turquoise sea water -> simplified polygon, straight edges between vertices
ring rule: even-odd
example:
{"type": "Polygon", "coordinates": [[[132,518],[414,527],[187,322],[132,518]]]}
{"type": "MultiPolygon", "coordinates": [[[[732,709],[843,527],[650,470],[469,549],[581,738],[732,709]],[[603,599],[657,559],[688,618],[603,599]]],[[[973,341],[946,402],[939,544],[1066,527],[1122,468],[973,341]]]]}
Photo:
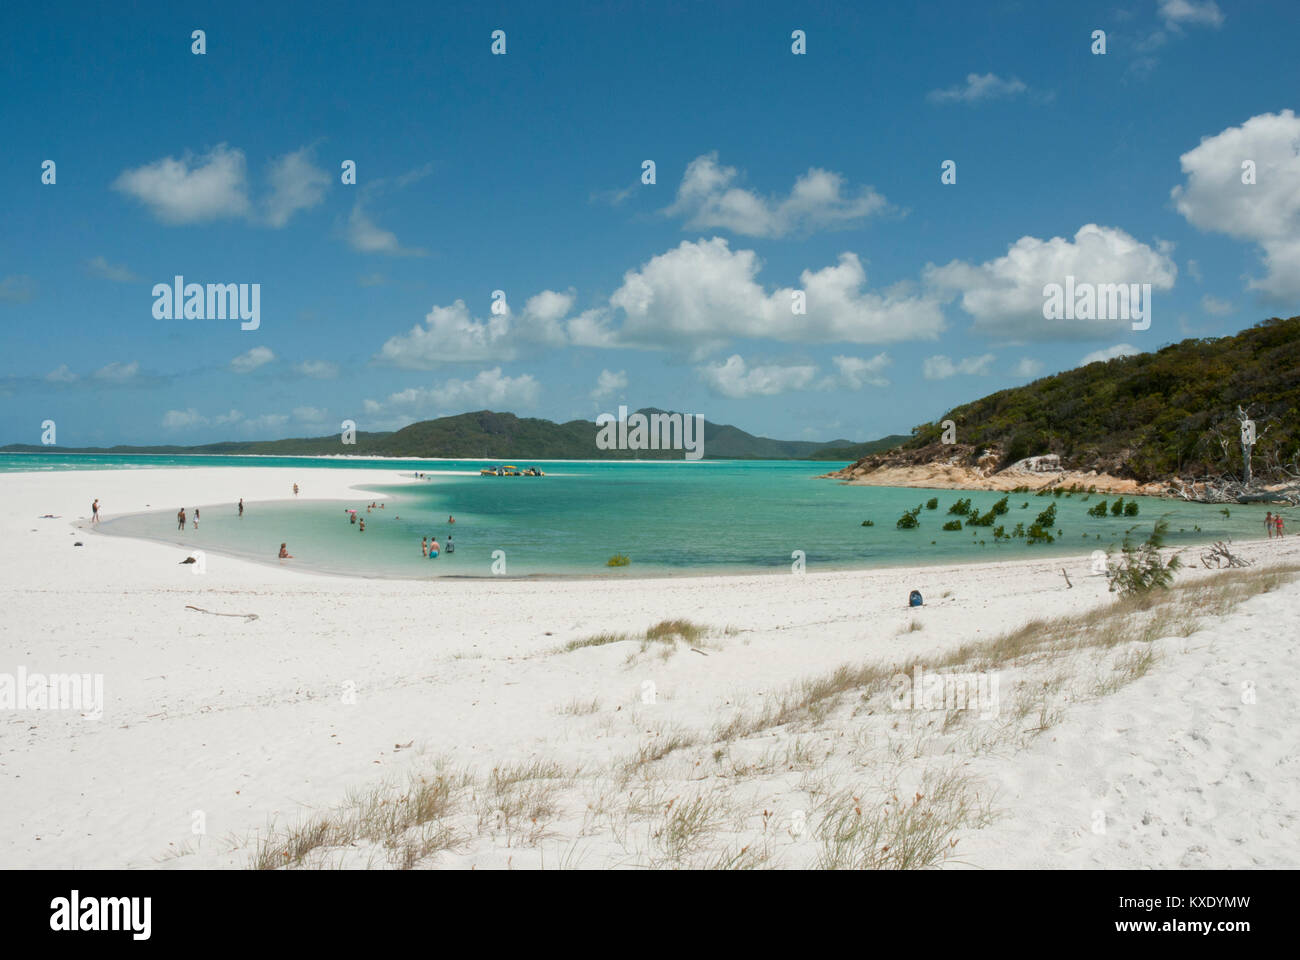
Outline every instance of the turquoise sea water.
{"type": "Polygon", "coordinates": [[[145,538],[272,562],[282,541],[287,542],[297,564],[330,572],[383,577],[491,576],[495,551],[503,551],[506,576],[555,575],[623,576],[790,570],[794,551],[803,551],[808,571],[894,565],[984,561],[1091,552],[1117,544],[1130,526],[1143,536],[1158,515],[1170,515],[1173,545],[1262,536],[1265,506],[1233,506],[1229,518],[1212,506],[1139,497],[1140,516],[1091,518],[1085,512],[1102,497],[1010,495],[1010,512],[997,520],[1011,530],[1018,521],[1028,526],[1049,503],[1056,503],[1060,536],[1054,544],[1027,545],[1023,540],[995,543],[989,527],[942,531],[949,505],[961,496],[983,512],[1003,495],[994,493],[851,486],[816,477],[843,464],[803,461],[539,462],[547,477],[478,477],[483,461],[384,461],[257,457],[61,455],[0,455],[0,470],[145,469],[164,466],[329,467],[376,470],[376,484],[346,501],[294,500],[248,503],[242,520],[236,515],[237,488],[225,504],[203,504],[200,530],[176,531],[175,505],[159,512],[112,518],[100,526],[102,533],[145,538]],[[432,534],[443,544],[450,530],[457,549],[432,561],[420,557],[420,538],[432,534]],[[938,510],[922,509],[919,529],[897,530],[898,516],[935,496],[938,510]],[[629,556],[630,566],[610,569],[605,562],[616,553],[629,556]],[[411,486],[392,482],[426,471],[431,479],[411,486]],[[365,534],[347,520],[350,507],[367,521],[365,534]],[[367,514],[364,506],[373,500],[386,505],[367,514]]]}

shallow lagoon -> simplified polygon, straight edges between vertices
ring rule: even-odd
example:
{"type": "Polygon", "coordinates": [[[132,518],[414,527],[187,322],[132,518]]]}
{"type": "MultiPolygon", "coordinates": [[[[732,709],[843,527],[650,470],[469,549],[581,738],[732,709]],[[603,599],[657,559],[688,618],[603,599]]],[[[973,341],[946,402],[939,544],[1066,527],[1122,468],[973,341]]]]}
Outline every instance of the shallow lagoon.
{"type": "MultiPolygon", "coordinates": [[[[103,533],[141,537],[270,562],[284,540],[301,566],[334,573],[381,577],[492,576],[495,551],[503,551],[506,576],[563,575],[635,576],[790,570],[793,552],[802,550],[809,570],[982,561],[1085,553],[1118,545],[1130,527],[1141,539],[1159,515],[1169,515],[1173,546],[1261,537],[1266,506],[1234,506],[1225,518],[1220,507],[1141,497],[1139,517],[1089,517],[1086,511],[1103,496],[1010,494],[1008,514],[997,519],[1009,531],[1020,521],[1028,527],[1049,503],[1057,504],[1056,543],[1029,545],[1023,540],[994,542],[991,526],[943,532],[948,507],[959,498],[971,498],[974,510],[985,511],[1001,498],[1001,493],[851,486],[816,477],[840,464],[779,461],[621,462],[540,462],[546,477],[478,477],[479,461],[347,461],[338,466],[374,468],[384,474],[350,501],[279,501],[248,504],[241,520],[233,503],[204,505],[200,531],[176,532],[174,510],[115,518],[101,526],[103,533]],[[420,538],[433,534],[443,544],[449,529],[454,535],[456,552],[425,561],[420,554],[420,538]],[[939,508],[921,510],[918,529],[898,530],[899,515],[935,497],[939,508]],[[396,474],[412,476],[415,468],[434,471],[425,483],[394,485],[387,481],[396,474]],[[348,522],[348,507],[367,520],[365,534],[348,522]],[[615,553],[629,556],[630,566],[611,569],[606,562],[615,553]],[[368,514],[364,506],[374,499],[387,505],[368,514]]],[[[323,465],[322,460],[267,458],[267,466],[323,465]]],[[[222,457],[250,467],[256,459],[222,457]]]]}

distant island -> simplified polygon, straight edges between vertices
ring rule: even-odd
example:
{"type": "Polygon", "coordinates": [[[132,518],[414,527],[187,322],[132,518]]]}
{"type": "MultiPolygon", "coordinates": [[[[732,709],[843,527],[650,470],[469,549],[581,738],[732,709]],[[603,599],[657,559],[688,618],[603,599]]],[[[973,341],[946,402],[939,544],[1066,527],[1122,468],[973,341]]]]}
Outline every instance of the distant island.
{"type": "Polygon", "coordinates": [[[1156,351],[1095,362],[953,408],[936,422],[922,424],[897,448],[869,453],[828,477],[872,485],[948,487],[1005,490],[1073,485],[1108,492],[1171,496],[1210,502],[1300,501],[1300,317],[1269,319],[1229,337],[1184,340],[1156,351]]]}
{"type": "MultiPolygon", "coordinates": [[[[539,418],[520,418],[511,413],[483,410],[414,423],[392,432],[356,432],[354,444],[343,444],[339,433],[321,437],[239,442],[233,441],[190,446],[172,445],[93,447],[76,448],[18,444],[0,447],[0,453],[173,454],[293,456],[333,455],[490,460],[589,460],[594,459],[683,460],[682,450],[604,450],[595,443],[600,428],[594,421],[574,420],[562,424],[539,418]]],[[[733,426],[704,422],[704,459],[727,459],[853,461],[874,452],[891,448],[910,439],[904,435],[895,435],[860,444],[842,438],[825,442],[777,440],[753,435],[733,426]]],[[[656,408],[644,408],[635,412],[647,415],[667,412],[656,408]]]]}

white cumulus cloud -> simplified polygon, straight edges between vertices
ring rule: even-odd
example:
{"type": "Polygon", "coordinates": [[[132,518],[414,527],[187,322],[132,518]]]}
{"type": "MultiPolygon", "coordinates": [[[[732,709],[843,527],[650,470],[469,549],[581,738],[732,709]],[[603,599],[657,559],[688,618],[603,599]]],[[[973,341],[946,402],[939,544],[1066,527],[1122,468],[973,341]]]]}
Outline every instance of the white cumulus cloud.
{"type": "Polygon", "coordinates": [[[742,398],[757,396],[768,396],[807,388],[817,376],[817,367],[811,364],[793,365],[766,365],[749,367],[740,355],[733,355],[721,363],[703,365],[698,368],[699,375],[705,384],[715,391],[727,397],[742,398]]]}
{"type": "Polygon", "coordinates": [[[753,250],[731,250],[726,240],[718,237],[694,242],[686,241],[624,275],[623,283],[610,298],[610,305],[623,313],[624,322],[614,337],[620,344],[653,348],[692,346],[698,353],[717,348],[733,338],[761,338],[802,343],[823,342],[881,343],[936,337],[945,325],[938,300],[892,293],[880,294],[864,290],[866,272],[855,253],[843,253],[836,265],[801,272],[800,289],[806,298],[806,315],[793,312],[795,288],[785,287],[768,291],[756,280],[761,263],[753,250]]]}
{"type": "Polygon", "coordinates": [[[358,202],[350,214],[347,230],[347,239],[353,249],[366,253],[378,253],[393,256],[423,256],[427,252],[421,248],[409,248],[402,246],[395,233],[379,226],[366,213],[358,202]]]}
{"type": "Polygon", "coordinates": [[[62,364],[50,372],[45,376],[45,380],[49,382],[62,383],[69,383],[77,381],[80,378],[69,368],[67,364],[62,364]]]}
{"type": "Polygon", "coordinates": [[[139,364],[135,361],[125,363],[114,361],[96,371],[92,376],[96,379],[118,383],[124,382],[133,379],[138,374],[139,364]]]}
{"type": "Polygon", "coordinates": [[[206,423],[206,419],[195,408],[189,408],[185,410],[168,410],[162,420],[162,426],[167,429],[181,429],[206,423]]]}
{"type": "Polygon", "coordinates": [[[1235,308],[1231,302],[1219,299],[1209,294],[1204,294],[1201,300],[1202,309],[1209,314],[1216,316],[1224,316],[1232,313],[1235,308]]]}
{"type": "Polygon", "coordinates": [[[383,402],[366,398],[362,407],[369,417],[388,417],[382,423],[407,423],[414,419],[424,419],[475,409],[489,408],[514,412],[535,406],[540,394],[540,384],[532,375],[524,374],[514,377],[503,375],[500,366],[482,371],[470,380],[451,379],[431,387],[415,387],[392,393],[383,402]]]}
{"type": "Polygon", "coordinates": [[[969,103],[995,99],[1008,98],[1027,93],[1029,89],[1027,85],[1017,78],[1004,79],[992,73],[982,74],[971,73],[966,76],[964,83],[941,89],[932,90],[927,95],[927,99],[934,103],[969,103]]]}
{"type": "Polygon", "coordinates": [[[886,353],[881,353],[868,359],[848,356],[833,356],[832,362],[836,369],[838,377],[838,385],[854,391],[867,385],[880,386],[889,386],[889,380],[883,376],[883,372],[892,362],[886,353]]]}
{"type": "Polygon", "coordinates": [[[1013,371],[1013,376],[1020,378],[1035,378],[1044,368],[1044,364],[1039,360],[1029,357],[1021,357],[1013,371]]]}
{"type": "Polygon", "coordinates": [[[330,178],[324,170],[313,164],[310,147],[305,147],[278,158],[271,163],[268,176],[270,193],[265,202],[266,220],[271,226],[278,228],[285,226],[296,212],[314,207],[323,200],[330,178]]]}
{"type": "Polygon", "coordinates": [[[1168,27],[1177,28],[1186,25],[1208,25],[1216,28],[1222,25],[1224,17],[1215,0],[1159,0],[1158,12],[1168,27]]]}
{"type": "Polygon", "coordinates": [[[1105,361],[1119,357],[1135,355],[1139,353],[1138,349],[1128,344],[1121,343],[1111,347],[1091,352],[1082,358],[1079,365],[1083,366],[1094,362],[1105,361]]]}
{"type": "Polygon", "coordinates": [[[206,155],[196,157],[188,153],[179,160],[169,156],[140,167],[123,171],[112,184],[114,188],[144,204],[158,220],[172,225],[246,216],[249,209],[247,190],[245,157],[241,150],[228,148],[223,142],[206,155]]]}
{"type": "Polygon", "coordinates": [[[923,360],[923,374],[926,379],[945,379],[957,375],[988,375],[990,366],[997,358],[992,354],[985,354],[961,359],[955,362],[945,355],[935,355],[923,360]]]}
{"type": "Polygon", "coordinates": [[[94,275],[118,283],[126,283],[139,282],[140,278],[123,265],[115,265],[110,263],[101,255],[87,261],[87,268],[94,275]]]}
{"type": "Polygon", "coordinates": [[[1067,276],[1074,276],[1075,283],[1106,284],[1151,283],[1153,292],[1172,289],[1178,272],[1167,244],[1146,245],[1119,228],[1086,224],[1070,239],[1055,237],[1045,240],[1026,235],[1011,245],[1006,255],[980,264],[957,260],[941,267],[928,263],[923,273],[932,288],[960,297],[961,307],[974,318],[974,329],[985,334],[1014,340],[1085,339],[1131,327],[1131,321],[1117,318],[1102,320],[1046,320],[1043,315],[1045,285],[1066,283],[1067,276]]]}
{"type": "Polygon", "coordinates": [[[1203,139],[1199,145],[1179,158],[1186,181],[1170,191],[1176,210],[1192,224],[1205,231],[1217,232],[1259,245],[1266,274],[1250,281],[1250,287],[1280,299],[1300,297],[1300,119],[1290,108],[1278,114],[1262,114],[1203,139]],[[1243,183],[1243,163],[1254,163],[1255,183],[1243,183]]]}
{"type": "Polygon", "coordinates": [[[332,379],[338,376],[339,370],[338,366],[332,362],[321,360],[308,360],[295,365],[294,370],[300,375],[316,379],[332,379]]]}
{"type": "Polygon", "coordinates": [[[516,348],[509,342],[510,322],[508,314],[489,314],[487,319],[474,318],[463,300],[459,299],[449,306],[434,306],[421,325],[416,325],[407,334],[392,337],[385,342],[376,359],[409,369],[431,369],[441,364],[478,362],[513,359],[516,348]]]}
{"type": "Polygon", "coordinates": [[[247,373],[275,360],[275,355],[270,348],[263,346],[256,346],[244,353],[233,358],[230,362],[230,369],[236,373],[247,373]]]}
{"type": "Polygon", "coordinates": [[[627,388],[628,382],[626,371],[614,372],[603,368],[598,377],[596,387],[592,390],[590,395],[593,401],[599,402],[604,399],[610,397],[627,388]]]}
{"type": "Polygon", "coordinates": [[[885,198],[868,186],[849,191],[841,174],[818,168],[811,168],[797,178],[791,192],[785,196],[766,197],[734,185],[739,174],[736,168],[719,165],[717,152],[698,156],[687,167],[673,204],[664,211],[668,216],[684,216],[686,229],[725,229],[741,235],[764,237],[779,237],[788,234],[850,225],[890,208],[885,198]]]}

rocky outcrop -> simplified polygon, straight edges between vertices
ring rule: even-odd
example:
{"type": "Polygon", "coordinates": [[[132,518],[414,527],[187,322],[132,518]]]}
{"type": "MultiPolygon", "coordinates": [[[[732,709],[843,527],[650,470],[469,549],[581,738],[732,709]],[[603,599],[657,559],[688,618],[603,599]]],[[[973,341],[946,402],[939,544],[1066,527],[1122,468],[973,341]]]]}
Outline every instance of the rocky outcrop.
{"type": "Polygon", "coordinates": [[[1025,458],[1000,469],[1001,450],[976,448],[958,444],[933,444],[913,450],[897,450],[865,457],[842,469],[822,476],[848,484],[859,485],[1009,491],[1019,488],[1034,490],[1050,487],[1093,489],[1100,493],[1154,496],[1171,496],[1168,483],[1144,483],[1096,469],[1074,470],[1066,468],[1057,454],[1046,454],[1025,458]]]}

